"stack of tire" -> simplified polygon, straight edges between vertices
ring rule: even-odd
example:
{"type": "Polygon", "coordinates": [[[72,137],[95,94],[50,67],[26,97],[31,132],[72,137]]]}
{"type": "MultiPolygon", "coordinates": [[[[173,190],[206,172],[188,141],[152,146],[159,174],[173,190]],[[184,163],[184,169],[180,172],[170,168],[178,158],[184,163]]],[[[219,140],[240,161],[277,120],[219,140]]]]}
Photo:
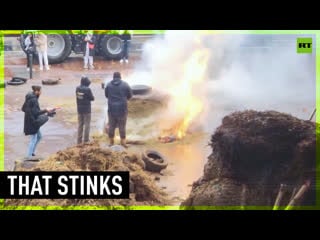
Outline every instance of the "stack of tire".
{"type": "Polygon", "coordinates": [[[10,80],[6,82],[8,83],[6,84],[15,86],[24,84],[28,81],[27,80],[26,78],[18,77],[14,77],[10,80]]]}

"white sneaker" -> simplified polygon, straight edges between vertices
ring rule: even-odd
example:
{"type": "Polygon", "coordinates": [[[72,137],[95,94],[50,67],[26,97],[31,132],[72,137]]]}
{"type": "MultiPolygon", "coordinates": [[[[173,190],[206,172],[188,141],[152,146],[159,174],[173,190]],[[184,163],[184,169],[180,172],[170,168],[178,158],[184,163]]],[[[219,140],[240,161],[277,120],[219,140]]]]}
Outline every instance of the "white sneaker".
{"type": "Polygon", "coordinates": [[[94,69],[94,66],[92,65],[91,64],[90,69],[94,69]]]}
{"type": "Polygon", "coordinates": [[[44,71],[43,70],[42,66],[41,68],[39,68],[40,71],[44,71]]]}
{"type": "Polygon", "coordinates": [[[46,70],[49,71],[50,69],[49,65],[48,67],[47,65],[46,70]]]}
{"type": "Polygon", "coordinates": [[[88,66],[85,66],[82,68],[87,69],[88,69],[88,66]]]}
{"type": "Polygon", "coordinates": [[[121,59],[120,61],[121,65],[123,63],[123,59],[121,59]]]}
{"type": "Polygon", "coordinates": [[[125,62],[128,63],[129,62],[128,59],[125,59],[125,62]]]}

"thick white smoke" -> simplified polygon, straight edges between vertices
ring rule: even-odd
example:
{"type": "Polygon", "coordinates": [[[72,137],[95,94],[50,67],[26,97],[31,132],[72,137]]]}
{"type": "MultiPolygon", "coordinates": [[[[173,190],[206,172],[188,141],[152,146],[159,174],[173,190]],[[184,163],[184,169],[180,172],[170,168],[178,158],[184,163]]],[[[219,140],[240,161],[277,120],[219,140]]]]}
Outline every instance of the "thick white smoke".
{"type": "MultiPolygon", "coordinates": [[[[156,38],[145,44],[142,60],[137,66],[135,71],[129,78],[130,84],[146,84],[160,90],[165,90],[181,77],[185,62],[193,52],[202,49],[207,49],[209,56],[206,77],[202,82],[193,86],[194,93],[205,103],[205,111],[195,121],[201,124],[206,130],[211,131],[221,123],[222,117],[231,112],[238,110],[252,109],[257,110],[275,110],[288,113],[307,120],[315,107],[315,83],[316,79],[315,66],[315,54],[297,54],[296,49],[296,41],[297,35],[261,35],[239,34],[234,35],[224,34],[206,34],[200,31],[169,31],[164,35],[156,38]]],[[[312,38],[315,44],[315,36],[307,36],[312,38]]]]}

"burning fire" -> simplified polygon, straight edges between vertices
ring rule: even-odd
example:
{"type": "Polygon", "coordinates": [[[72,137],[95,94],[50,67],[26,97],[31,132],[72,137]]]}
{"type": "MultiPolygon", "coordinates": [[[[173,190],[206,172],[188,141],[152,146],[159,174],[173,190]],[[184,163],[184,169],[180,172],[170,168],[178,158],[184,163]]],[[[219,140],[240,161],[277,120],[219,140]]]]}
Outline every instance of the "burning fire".
{"type": "MultiPolygon", "coordinates": [[[[207,65],[209,57],[209,53],[207,49],[201,47],[193,52],[183,65],[181,77],[169,90],[172,99],[170,103],[171,107],[175,112],[176,119],[175,123],[171,129],[163,131],[162,136],[168,135],[173,136],[178,139],[181,139],[186,136],[187,131],[190,125],[195,119],[203,110],[204,104],[200,97],[195,95],[195,90],[201,86],[202,82],[206,79],[207,65]]],[[[196,41],[197,46],[202,43],[196,41]]]]}

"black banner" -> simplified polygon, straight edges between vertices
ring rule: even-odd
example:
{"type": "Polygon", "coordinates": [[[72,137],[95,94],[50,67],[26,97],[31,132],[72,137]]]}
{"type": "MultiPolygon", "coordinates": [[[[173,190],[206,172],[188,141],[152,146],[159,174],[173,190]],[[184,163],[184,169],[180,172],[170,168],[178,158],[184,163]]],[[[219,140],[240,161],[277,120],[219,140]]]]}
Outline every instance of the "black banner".
{"type": "Polygon", "coordinates": [[[9,198],[16,199],[20,198],[41,199],[47,198],[50,199],[119,199],[129,198],[129,172],[88,172],[80,171],[78,172],[0,172],[0,198],[9,198]]]}

